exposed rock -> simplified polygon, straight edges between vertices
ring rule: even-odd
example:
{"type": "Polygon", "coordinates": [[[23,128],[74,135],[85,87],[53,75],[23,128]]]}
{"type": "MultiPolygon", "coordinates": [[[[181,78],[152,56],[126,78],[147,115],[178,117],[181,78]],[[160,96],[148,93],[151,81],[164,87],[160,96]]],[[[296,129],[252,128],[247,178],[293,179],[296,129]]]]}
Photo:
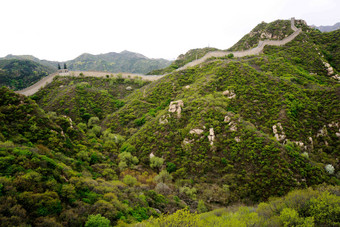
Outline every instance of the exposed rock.
{"type": "Polygon", "coordinates": [[[131,86],[127,86],[129,87],[125,87],[127,88],[125,89],[129,91],[133,89],[132,88],[131,86]]]}
{"type": "Polygon", "coordinates": [[[236,93],[235,95],[234,90],[227,90],[222,93],[224,96],[227,96],[227,98],[231,99],[236,97],[236,93]]]}
{"type": "Polygon", "coordinates": [[[332,128],[330,127],[335,127],[339,128],[339,122],[332,122],[328,124],[328,127],[332,128]]]}
{"type": "Polygon", "coordinates": [[[330,65],[329,63],[325,62],[323,62],[323,63],[326,68],[328,76],[330,76],[334,74],[334,70],[330,65]]]}
{"type": "Polygon", "coordinates": [[[328,135],[327,134],[327,129],[325,124],[322,129],[321,128],[317,134],[317,137],[324,136],[328,135]]]}
{"type": "Polygon", "coordinates": [[[337,73],[336,75],[332,76],[333,79],[338,80],[340,81],[340,77],[337,73]]]}
{"type": "Polygon", "coordinates": [[[192,131],[191,129],[189,133],[191,134],[195,134],[199,135],[203,133],[204,131],[201,129],[192,129],[192,131]]]}
{"type": "Polygon", "coordinates": [[[236,142],[240,142],[241,141],[239,137],[236,137],[234,138],[236,142]]]}
{"type": "Polygon", "coordinates": [[[70,124],[70,128],[74,129],[73,128],[73,122],[71,118],[65,115],[63,115],[64,118],[65,116],[66,120],[67,118],[70,124]]]}
{"type": "Polygon", "coordinates": [[[281,123],[276,124],[278,125],[273,125],[272,128],[274,136],[277,140],[277,141],[281,142],[285,140],[286,136],[284,130],[283,132],[283,128],[281,124],[281,123]]]}
{"type": "Polygon", "coordinates": [[[190,88],[190,85],[187,85],[183,88],[188,89],[190,88]]]}
{"type": "Polygon", "coordinates": [[[304,147],[304,143],[300,141],[293,141],[295,144],[301,147],[304,147]]]}
{"type": "Polygon", "coordinates": [[[152,151],[149,156],[151,158],[155,157],[155,156],[152,151]]]}
{"type": "Polygon", "coordinates": [[[187,138],[185,138],[182,143],[184,144],[182,145],[187,145],[192,143],[193,141],[194,143],[194,140],[190,140],[187,138]]]}
{"type": "Polygon", "coordinates": [[[180,118],[181,116],[181,111],[182,109],[180,108],[184,106],[184,102],[181,100],[177,100],[179,101],[172,101],[169,106],[169,110],[168,111],[173,113],[176,112],[177,112],[177,117],[180,118]]]}
{"type": "Polygon", "coordinates": [[[168,123],[168,119],[166,118],[170,115],[164,115],[159,118],[159,122],[160,124],[164,124],[168,123]]]}
{"type": "Polygon", "coordinates": [[[311,147],[313,150],[314,146],[312,137],[310,137],[308,138],[311,144],[311,147]]]}
{"type": "Polygon", "coordinates": [[[213,142],[215,138],[214,129],[212,128],[209,129],[209,134],[208,139],[210,143],[211,147],[213,144],[213,142]]]}
{"type": "Polygon", "coordinates": [[[340,131],[339,133],[337,132],[336,131],[336,136],[339,137],[340,137],[340,131]]]}
{"type": "Polygon", "coordinates": [[[226,123],[230,122],[231,118],[229,116],[225,116],[224,121],[224,122],[228,122],[226,123]]]}
{"type": "Polygon", "coordinates": [[[228,130],[233,131],[237,131],[237,124],[234,122],[232,121],[229,123],[230,129],[228,130]]]}

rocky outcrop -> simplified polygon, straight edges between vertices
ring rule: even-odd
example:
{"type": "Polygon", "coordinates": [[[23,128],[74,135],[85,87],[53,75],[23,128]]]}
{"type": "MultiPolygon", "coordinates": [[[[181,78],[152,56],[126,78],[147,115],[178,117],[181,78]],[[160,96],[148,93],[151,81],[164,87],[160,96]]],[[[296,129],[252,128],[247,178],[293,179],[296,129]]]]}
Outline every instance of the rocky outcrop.
{"type": "Polygon", "coordinates": [[[237,131],[237,123],[233,121],[231,121],[228,125],[230,126],[229,130],[232,131],[237,131]]]}
{"type": "Polygon", "coordinates": [[[203,133],[204,131],[201,129],[192,129],[192,131],[191,129],[189,133],[191,134],[195,134],[199,135],[203,133]]]}
{"type": "Polygon", "coordinates": [[[327,131],[326,125],[324,125],[323,128],[320,129],[317,134],[317,137],[322,137],[327,136],[328,132],[327,131]]]}
{"type": "Polygon", "coordinates": [[[210,143],[211,146],[213,146],[213,143],[215,139],[214,129],[212,128],[210,128],[209,131],[208,139],[210,143]]]}
{"type": "Polygon", "coordinates": [[[227,90],[222,93],[222,94],[228,98],[231,99],[236,97],[236,95],[234,91],[235,90],[227,90]]]}
{"type": "Polygon", "coordinates": [[[181,100],[177,100],[179,101],[172,101],[169,106],[169,110],[167,110],[171,113],[175,113],[175,112],[177,113],[177,117],[180,118],[181,116],[182,107],[184,106],[184,102],[181,100]]]}
{"type": "Polygon", "coordinates": [[[167,117],[171,117],[168,115],[164,115],[159,118],[159,122],[160,124],[164,124],[168,123],[168,121],[167,117]]]}
{"type": "Polygon", "coordinates": [[[277,140],[277,141],[281,142],[285,141],[286,137],[284,130],[283,132],[283,128],[281,124],[281,123],[276,124],[278,125],[273,125],[272,128],[274,136],[277,140]]]}

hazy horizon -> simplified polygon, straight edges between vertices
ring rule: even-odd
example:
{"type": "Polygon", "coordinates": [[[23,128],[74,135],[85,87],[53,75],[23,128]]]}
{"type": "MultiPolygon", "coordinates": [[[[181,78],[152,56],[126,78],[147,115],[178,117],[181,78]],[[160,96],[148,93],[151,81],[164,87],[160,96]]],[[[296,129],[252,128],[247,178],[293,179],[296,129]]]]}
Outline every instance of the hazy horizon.
{"type": "Polygon", "coordinates": [[[229,48],[262,21],[269,22],[279,19],[289,19],[293,17],[304,20],[310,25],[322,26],[333,25],[340,21],[340,1],[332,0],[304,0],[300,1],[286,0],[271,1],[267,0],[254,1],[244,0],[230,2],[221,0],[203,1],[160,1],[152,0],[140,1],[134,0],[116,1],[100,0],[95,2],[74,0],[47,1],[37,0],[29,1],[14,0],[1,2],[0,6],[3,10],[0,18],[4,23],[2,24],[3,34],[0,38],[0,57],[4,57],[9,54],[18,55],[32,55],[38,58],[53,61],[65,61],[73,59],[84,53],[94,54],[102,54],[113,52],[129,51],[139,53],[149,58],[162,58],[172,60],[191,49],[208,47],[215,47],[221,49],[229,48]]]}

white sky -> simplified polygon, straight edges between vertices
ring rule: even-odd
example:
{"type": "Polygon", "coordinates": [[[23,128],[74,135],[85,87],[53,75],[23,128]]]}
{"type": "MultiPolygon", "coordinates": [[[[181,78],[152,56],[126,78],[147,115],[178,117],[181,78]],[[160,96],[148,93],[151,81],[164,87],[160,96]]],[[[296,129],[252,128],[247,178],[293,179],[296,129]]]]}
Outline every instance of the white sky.
{"type": "Polygon", "coordinates": [[[175,59],[179,55],[186,52],[190,49],[207,47],[208,46],[223,49],[229,48],[259,23],[263,21],[270,22],[279,19],[288,19],[292,17],[306,20],[308,24],[323,25],[332,25],[340,21],[340,0],[204,0],[91,0],[0,0],[0,58],[10,54],[29,54],[42,59],[64,61],[72,59],[83,53],[97,54],[127,50],[140,53],[151,58],[158,58],[175,59]]]}

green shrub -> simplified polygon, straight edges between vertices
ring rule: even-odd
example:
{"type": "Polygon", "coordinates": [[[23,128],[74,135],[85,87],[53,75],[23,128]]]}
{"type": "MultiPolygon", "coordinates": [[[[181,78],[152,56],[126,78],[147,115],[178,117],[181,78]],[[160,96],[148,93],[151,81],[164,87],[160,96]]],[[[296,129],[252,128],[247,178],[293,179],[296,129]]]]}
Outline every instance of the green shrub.
{"type": "Polygon", "coordinates": [[[96,214],[98,215],[92,215],[88,216],[88,218],[85,224],[85,227],[110,227],[110,220],[109,220],[106,218],[101,216],[101,214],[96,214]]]}

